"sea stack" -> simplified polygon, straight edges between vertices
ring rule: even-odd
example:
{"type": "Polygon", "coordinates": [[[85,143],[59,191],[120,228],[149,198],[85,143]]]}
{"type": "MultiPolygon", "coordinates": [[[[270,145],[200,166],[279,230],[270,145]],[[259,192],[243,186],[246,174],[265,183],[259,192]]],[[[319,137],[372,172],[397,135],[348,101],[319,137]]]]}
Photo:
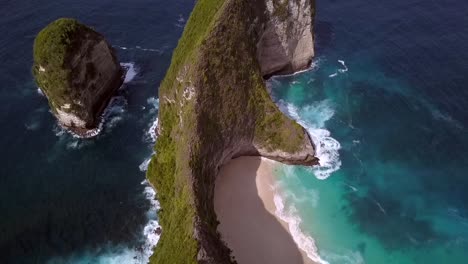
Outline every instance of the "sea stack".
{"type": "Polygon", "coordinates": [[[161,236],[150,263],[233,264],[230,251],[217,231],[218,220],[214,208],[214,187],[220,168],[234,158],[241,156],[261,156],[285,163],[311,166],[317,164],[315,146],[306,130],[296,122],[283,114],[268,94],[264,79],[275,74],[285,74],[308,68],[313,56],[313,25],[315,10],[315,0],[198,0],[172,58],[172,62],[159,89],[160,106],[159,111],[158,138],[154,155],[148,169],[147,177],[157,190],[162,209],[158,214],[162,228],[161,236]]]}
{"type": "Polygon", "coordinates": [[[93,136],[99,125],[101,115],[113,95],[123,82],[123,70],[118,61],[113,49],[101,34],[74,19],[62,18],[51,23],[42,30],[37,36],[34,43],[34,60],[33,73],[37,84],[47,98],[50,106],[60,125],[68,129],[78,136],[85,137],[93,136]]]}

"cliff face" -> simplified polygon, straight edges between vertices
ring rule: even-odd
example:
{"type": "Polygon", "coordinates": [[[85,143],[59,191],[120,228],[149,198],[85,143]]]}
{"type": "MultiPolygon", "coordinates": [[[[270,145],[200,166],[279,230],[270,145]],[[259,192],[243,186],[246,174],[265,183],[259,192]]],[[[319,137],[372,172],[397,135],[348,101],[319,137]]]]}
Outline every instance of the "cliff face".
{"type": "Polygon", "coordinates": [[[100,116],[114,93],[121,85],[123,72],[113,50],[106,41],[103,36],[90,28],[72,19],[60,19],[51,23],[37,35],[34,45],[34,62],[33,71],[37,84],[47,97],[52,110],[61,125],[66,127],[80,135],[86,135],[86,132],[97,127],[100,116]]]}
{"type": "Polygon", "coordinates": [[[257,46],[257,56],[261,69],[262,75],[267,76],[274,74],[285,74],[297,71],[303,69],[309,65],[314,54],[313,31],[313,25],[315,13],[315,0],[285,0],[281,1],[269,0],[264,0],[265,4],[265,11],[264,19],[260,20],[262,24],[261,26],[260,37],[257,46]]]}
{"type": "Polygon", "coordinates": [[[287,66],[272,68],[266,55],[268,31],[281,13],[283,23],[295,23],[293,14],[313,14],[311,1],[293,0],[286,1],[242,0],[200,0],[193,11],[178,46],[174,52],[171,65],[159,90],[160,105],[159,120],[159,135],[156,147],[157,154],[150,164],[147,177],[157,190],[162,209],[159,214],[163,232],[156,250],[151,259],[152,263],[230,263],[230,251],[221,240],[216,230],[217,222],[213,204],[215,178],[221,166],[233,158],[244,155],[260,155],[283,162],[292,164],[313,165],[317,163],[313,144],[305,129],[282,114],[267,93],[263,77],[276,72],[286,73],[306,68],[314,51],[299,52],[306,44],[298,45],[311,27],[306,22],[303,31],[296,25],[294,30],[285,35],[277,33],[279,39],[294,43],[282,49],[287,55],[269,53],[271,57],[287,66]],[[268,10],[268,3],[277,9],[279,4],[284,10],[280,13],[268,10]]]}

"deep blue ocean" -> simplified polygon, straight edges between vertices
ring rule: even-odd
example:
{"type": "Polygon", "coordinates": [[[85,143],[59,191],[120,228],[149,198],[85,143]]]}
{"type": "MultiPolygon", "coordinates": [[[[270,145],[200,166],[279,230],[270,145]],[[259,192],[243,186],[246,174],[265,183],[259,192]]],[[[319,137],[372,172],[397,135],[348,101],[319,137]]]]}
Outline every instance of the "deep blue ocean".
{"type": "MultiPolygon", "coordinates": [[[[311,70],[292,76],[275,78],[270,82],[273,96],[283,110],[309,129],[319,147],[322,167],[311,170],[300,167],[285,166],[278,176],[284,205],[283,213],[297,229],[296,239],[323,263],[417,264],[468,263],[468,88],[468,4],[461,0],[404,0],[382,1],[359,0],[337,1],[317,0],[316,37],[316,57],[311,70]]],[[[155,195],[144,181],[145,162],[151,156],[154,139],[149,132],[157,117],[157,88],[169,65],[171,56],[195,1],[125,0],[78,1],[0,0],[0,156],[0,263],[145,263],[157,238],[153,231],[157,224],[155,195]],[[121,89],[102,133],[94,139],[76,139],[58,128],[45,99],[38,91],[31,74],[33,40],[40,29],[58,17],[74,17],[102,32],[117,51],[120,61],[132,66],[132,74],[121,89]]]]}
{"type": "Polygon", "coordinates": [[[157,88],[170,63],[171,56],[194,4],[193,0],[172,1],[150,0],[105,0],[59,1],[29,0],[0,0],[0,124],[1,131],[0,144],[0,263],[144,263],[151,252],[149,245],[155,243],[156,236],[153,232],[156,224],[155,205],[150,199],[154,194],[145,182],[144,163],[151,155],[154,142],[148,132],[157,117],[157,88]],[[37,33],[50,22],[61,17],[73,17],[101,32],[116,50],[120,61],[132,65],[137,75],[120,89],[117,103],[111,110],[110,117],[101,134],[93,139],[76,139],[59,129],[49,109],[46,98],[39,94],[31,74],[33,41],[37,33]]]}
{"type": "Polygon", "coordinates": [[[295,238],[321,263],[419,264],[468,263],[468,62],[468,3],[458,0],[431,1],[409,0],[382,1],[350,0],[346,1],[318,1],[316,25],[316,59],[310,71],[283,78],[274,78],[271,82],[274,96],[285,112],[305,125],[316,141],[323,167],[314,170],[284,166],[278,176],[283,208],[282,213],[297,230],[295,238]]]}

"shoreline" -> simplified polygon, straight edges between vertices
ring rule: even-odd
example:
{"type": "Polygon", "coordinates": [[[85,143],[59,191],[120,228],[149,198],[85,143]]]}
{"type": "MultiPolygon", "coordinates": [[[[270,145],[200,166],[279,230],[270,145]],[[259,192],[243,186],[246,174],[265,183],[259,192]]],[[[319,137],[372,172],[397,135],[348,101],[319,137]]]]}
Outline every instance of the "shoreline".
{"type": "Polygon", "coordinates": [[[301,250],[295,242],[290,229],[289,224],[276,215],[277,208],[275,204],[275,181],[273,176],[275,168],[275,162],[261,157],[238,157],[222,167],[216,180],[214,200],[215,211],[219,220],[218,230],[222,239],[232,251],[232,255],[239,264],[258,264],[262,263],[277,264],[287,263],[292,264],[314,264],[305,251],[301,250]]]}

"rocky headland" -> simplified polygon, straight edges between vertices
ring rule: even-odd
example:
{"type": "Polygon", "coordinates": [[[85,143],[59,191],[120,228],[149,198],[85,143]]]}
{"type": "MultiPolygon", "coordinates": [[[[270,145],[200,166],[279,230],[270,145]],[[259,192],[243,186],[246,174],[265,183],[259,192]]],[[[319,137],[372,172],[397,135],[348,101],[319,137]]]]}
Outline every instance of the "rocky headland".
{"type": "Polygon", "coordinates": [[[157,190],[162,209],[159,213],[162,235],[150,263],[232,263],[229,249],[221,239],[217,231],[218,223],[213,204],[215,180],[221,167],[233,158],[246,155],[266,157],[289,164],[314,165],[318,163],[314,145],[305,129],[282,113],[271,99],[263,79],[275,74],[285,74],[308,68],[313,56],[313,25],[315,10],[315,0],[199,0],[196,4],[177,47],[173,54],[171,65],[159,89],[160,106],[159,115],[158,139],[155,147],[156,153],[149,166],[147,177],[157,190]]]}
{"type": "Polygon", "coordinates": [[[113,49],[101,34],[74,19],[62,18],[51,23],[42,30],[37,36],[34,43],[34,60],[33,73],[37,84],[47,98],[52,111],[61,126],[82,137],[87,137],[95,135],[101,121],[101,116],[113,95],[122,84],[124,71],[120,65],[113,49]]]}

